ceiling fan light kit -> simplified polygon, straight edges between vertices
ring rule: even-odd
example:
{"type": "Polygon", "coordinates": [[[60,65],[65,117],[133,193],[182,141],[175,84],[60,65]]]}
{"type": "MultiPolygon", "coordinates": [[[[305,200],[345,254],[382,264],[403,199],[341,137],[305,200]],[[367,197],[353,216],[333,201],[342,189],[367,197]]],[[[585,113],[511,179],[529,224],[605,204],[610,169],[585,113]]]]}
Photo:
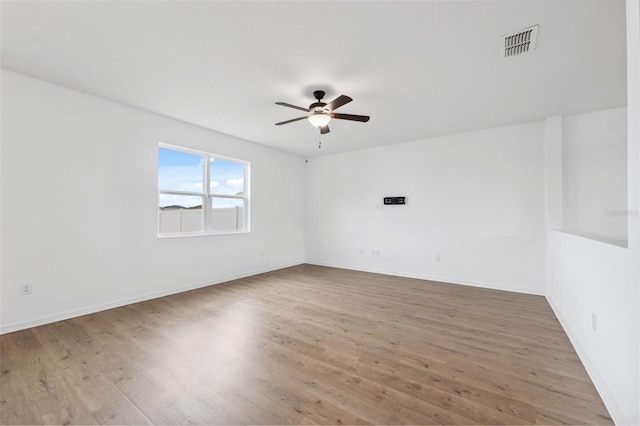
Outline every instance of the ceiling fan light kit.
{"type": "Polygon", "coordinates": [[[352,101],[352,98],[344,95],[340,95],[335,99],[327,104],[321,101],[325,97],[325,92],[321,90],[312,92],[317,101],[313,103],[307,108],[305,108],[282,102],[276,102],[277,105],[285,106],[291,108],[306,111],[308,115],[277,123],[275,125],[281,125],[305,119],[307,119],[312,125],[320,130],[320,134],[325,134],[330,132],[328,125],[331,119],[338,119],[363,122],[368,122],[371,117],[360,115],[333,113],[336,109],[352,101]]]}
{"type": "Polygon", "coordinates": [[[331,117],[323,112],[318,112],[314,113],[308,117],[308,121],[315,127],[323,127],[327,125],[331,121],[331,117]]]}

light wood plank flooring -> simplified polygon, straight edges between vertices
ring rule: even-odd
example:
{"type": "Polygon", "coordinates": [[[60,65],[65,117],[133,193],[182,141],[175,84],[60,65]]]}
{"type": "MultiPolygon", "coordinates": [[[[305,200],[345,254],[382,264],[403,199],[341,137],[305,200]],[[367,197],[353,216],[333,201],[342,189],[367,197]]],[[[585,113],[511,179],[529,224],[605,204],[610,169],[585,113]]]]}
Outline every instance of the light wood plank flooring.
{"type": "Polygon", "coordinates": [[[546,300],[541,297],[307,265],[303,265],[1,336],[0,421],[5,424],[475,424],[611,424],[610,417],[546,300]]]}

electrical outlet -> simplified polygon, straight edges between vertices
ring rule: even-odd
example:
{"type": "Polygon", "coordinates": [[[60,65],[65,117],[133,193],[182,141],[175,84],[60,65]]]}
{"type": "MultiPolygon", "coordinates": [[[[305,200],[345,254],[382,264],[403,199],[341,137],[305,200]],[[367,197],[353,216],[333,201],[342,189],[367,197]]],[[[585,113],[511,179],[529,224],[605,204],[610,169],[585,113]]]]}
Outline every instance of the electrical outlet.
{"type": "Polygon", "coordinates": [[[33,288],[32,283],[24,283],[20,285],[20,294],[23,295],[28,295],[32,294],[32,292],[33,288]]]}
{"type": "Polygon", "coordinates": [[[597,315],[594,313],[592,313],[592,327],[593,331],[597,332],[597,315]]]}
{"type": "Polygon", "coordinates": [[[436,262],[440,262],[440,254],[439,254],[435,256],[435,260],[436,262]]]}
{"type": "Polygon", "coordinates": [[[379,256],[380,254],[380,250],[378,249],[372,249],[371,252],[371,254],[375,256],[379,256]]]}

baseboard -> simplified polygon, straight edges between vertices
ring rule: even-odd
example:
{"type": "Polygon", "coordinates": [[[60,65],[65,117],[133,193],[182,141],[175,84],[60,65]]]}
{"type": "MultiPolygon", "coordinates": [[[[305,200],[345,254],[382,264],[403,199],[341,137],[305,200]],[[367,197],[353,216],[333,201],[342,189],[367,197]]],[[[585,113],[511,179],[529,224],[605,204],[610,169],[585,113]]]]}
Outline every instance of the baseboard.
{"type": "Polygon", "coordinates": [[[418,279],[440,282],[450,284],[470,286],[489,289],[513,292],[540,296],[544,296],[544,290],[536,289],[512,287],[504,284],[494,283],[490,283],[478,281],[463,280],[451,277],[420,274],[414,274],[375,268],[365,268],[357,266],[340,264],[335,264],[317,261],[307,260],[306,263],[314,265],[331,267],[335,268],[352,270],[395,276],[418,279]]]}
{"type": "Polygon", "coordinates": [[[157,292],[149,293],[137,296],[101,304],[41,317],[26,321],[0,325],[0,335],[69,319],[98,312],[145,301],[167,296],[235,280],[302,264],[303,260],[298,262],[293,262],[226,276],[214,279],[173,288],[157,292]]]}
{"type": "Polygon", "coordinates": [[[573,347],[585,368],[589,376],[613,420],[616,425],[627,425],[631,423],[626,420],[625,416],[603,378],[602,378],[594,365],[580,344],[577,338],[567,323],[552,299],[547,296],[546,298],[554,313],[568,337],[573,347]]]}

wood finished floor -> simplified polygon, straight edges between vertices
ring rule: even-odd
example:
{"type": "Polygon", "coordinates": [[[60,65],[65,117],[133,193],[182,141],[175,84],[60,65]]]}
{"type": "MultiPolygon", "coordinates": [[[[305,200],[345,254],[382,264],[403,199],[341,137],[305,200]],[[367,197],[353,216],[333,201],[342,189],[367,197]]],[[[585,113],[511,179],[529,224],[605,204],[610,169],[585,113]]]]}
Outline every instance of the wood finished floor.
{"type": "Polygon", "coordinates": [[[4,424],[467,424],[611,424],[611,418],[544,297],[540,297],[307,265],[303,265],[1,336],[0,421],[4,424]]]}

